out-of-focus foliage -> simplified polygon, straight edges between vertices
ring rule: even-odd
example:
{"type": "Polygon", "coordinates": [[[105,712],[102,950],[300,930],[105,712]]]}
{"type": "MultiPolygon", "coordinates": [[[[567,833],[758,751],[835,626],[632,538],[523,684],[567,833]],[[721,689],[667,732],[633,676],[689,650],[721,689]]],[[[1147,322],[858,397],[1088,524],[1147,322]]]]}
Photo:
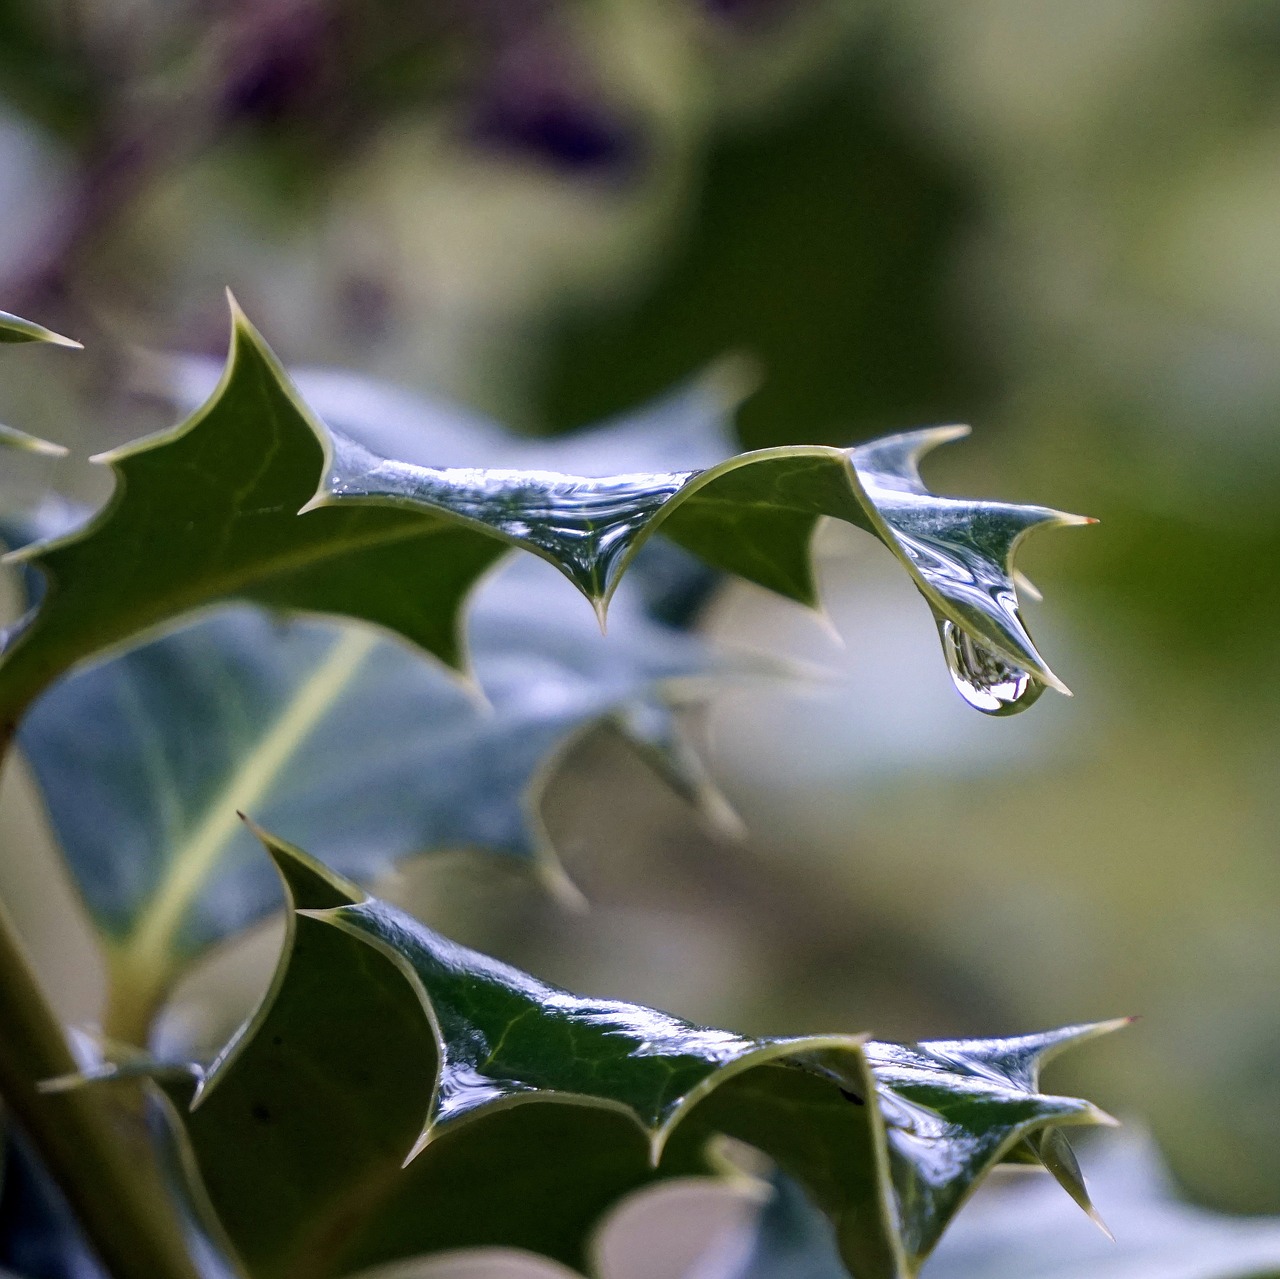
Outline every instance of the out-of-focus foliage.
{"type": "MultiPolygon", "coordinates": [[[[1031,1174],[988,1185],[956,1224],[923,1272],[928,1279],[1262,1279],[1280,1272],[1280,1219],[1229,1217],[1180,1202],[1150,1138],[1139,1130],[1116,1134],[1089,1143],[1090,1186],[1107,1205],[1114,1239],[1088,1228],[1047,1178],[1031,1174]]],[[[755,1248],[734,1279],[844,1279],[827,1224],[806,1203],[794,1185],[781,1178],[760,1214],[755,1248]]]]}

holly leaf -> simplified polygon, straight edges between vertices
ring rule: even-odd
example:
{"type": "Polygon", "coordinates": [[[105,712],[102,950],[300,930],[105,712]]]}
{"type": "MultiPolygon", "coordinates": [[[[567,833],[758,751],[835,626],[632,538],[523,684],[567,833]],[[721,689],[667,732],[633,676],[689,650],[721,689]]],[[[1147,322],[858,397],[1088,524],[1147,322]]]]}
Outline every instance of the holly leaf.
{"type": "Polygon", "coordinates": [[[549,559],[593,602],[602,617],[619,580],[645,540],[658,529],[708,563],[811,606],[817,602],[810,551],[812,533],[820,516],[837,517],[873,533],[895,553],[936,613],[952,673],[974,706],[997,713],[1023,708],[1047,685],[1067,691],[1038,654],[1019,614],[1011,561],[1020,539],[1037,526],[1090,522],[1046,508],[937,497],[926,490],[917,470],[920,457],[934,446],[967,434],[968,427],[940,427],[893,436],[852,449],[793,447],[752,452],[699,472],[618,475],[602,479],[550,473],[427,467],[380,457],[358,442],[335,433],[330,436],[323,485],[306,510],[340,509],[351,504],[444,512],[549,559]]]}
{"type": "Polygon", "coordinates": [[[232,600],[350,615],[382,625],[456,664],[462,659],[458,608],[473,582],[502,552],[499,543],[477,541],[439,517],[370,510],[327,513],[317,520],[296,518],[322,464],[321,428],[297,398],[269,350],[237,311],[230,360],[217,392],[199,412],[172,430],[135,442],[99,459],[114,466],[118,486],[105,507],[86,527],[61,539],[24,548],[13,557],[39,569],[48,583],[39,607],[12,633],[0,672],[0,715],[12,722],[37,694],[73,665],[172,623],[194,609],[232,600]]]}
{"type": "Polygon", "coordinates": [[[1083,1027],[1027,1039],[908,1046],[868,1043],[850,1034],[772,1040],[704,1028],[640,1005],[576,996],[449,941],[329,872],[293,847],[263,836],[295,906],[279,968],[263,1004],[200,1081],[184,1117],[194,1157],[212,1202],[249,1271],[259,1276],[323,1275],[464,1246],[516,1246],[583,1269],[593,1226],[622,1194],[668,1177],[715,1174],[723,1165],[716,1144],[726,1135],[762,1150],[799,1183],[833,1225],[845,1265],[862,1279],[912,1276],[969,1190],[1026,1138],[1051,1126],[1107,1122],[1089,1102],[1039,1093],[1035,1066],[1045,1053],[1110,1027],[1083,1027]]]}
{"type": "Polygon", "coordinates": [[[381,458],[359,443],[324,427],[306,408],[261,338],[236,310],[230,359],[214,396],[184,424],[104,455],[117,472],[117,490],[102,512],[81,532],[17,553],[44,573],[49,585],[40,607],[12,634],[0,672],[0,720],[12,724],[39,692],[72,666],[172,623],[191,610],[231,600],[354,617],[398,634],[455,666],[464,666],[461,609],[478,578],[512,545],[552,561],[603,613],[624,569],[657,527],[707,562],[811,604],[816,600],[809,546],[816,520],[828,514],[872,531],[894,551],[940,618],[953,669],[996,702],[989,709],[1018,709],[1045,685],[1062,686],[1036,652],[1018,614],[1010,561],[1016,544],[1031,528],[1079,521],[1047,508],[934,497],[919,482],[915,462],[926,449],[957,435],[958,427],[915,432],[855,449],[789,448],[750,453],[701,471],[588,478],[550,472],[427,467],[381,458]]]}
{"type": "Polygon", "coordinates": [[[957,1148],[963,1148],[962,1161],[973,1166],[989,1166],[1000,1159],[1043,1163],[1087,1215],[1094,1215],[1074,1157],[1061,1131],[1053,1124],[1027,1122],[1044,1111],[1038,1093],[1041,1068],[1064,1049],[1129,1024],[1129,1018],[1010,1038],[927,1042],[916,1045],[870,1044],[866,1052],[878,1083],[888,1123],[889,1143],[898,1157],[894,1171],[906,1177],[897,1184],[900,1227],[909,1255],[921,1263],[936,1245],[946,1224],[975,1187],[952,1176],[957,1148]],[[949,1152],[945,1162],[938,1157],[939,1142],[949,1152]]]}

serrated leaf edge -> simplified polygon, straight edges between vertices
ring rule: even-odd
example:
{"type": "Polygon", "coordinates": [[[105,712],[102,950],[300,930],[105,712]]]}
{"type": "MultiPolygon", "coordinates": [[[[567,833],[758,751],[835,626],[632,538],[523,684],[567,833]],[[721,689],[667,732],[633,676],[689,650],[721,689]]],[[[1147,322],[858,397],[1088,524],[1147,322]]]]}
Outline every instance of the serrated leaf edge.
{"type": "MultiPolygon", "coordinates": [[[[525,1092],[514,1092],[443,1122],[428,1119],[404,1162],[406,1167],[443,1132],[456,1130],[482,1117],[524,1104],[553,1103],[572,1104],[622,1113],[633,1120],[647,1138],[651,1165],[656,1167],[673,1132],[694,1106],[725,1082],[751,1068],[809,1053],[820,1052],[850,1053],[856,1062],[864,1062],[860,1048],[868,1041],[868,1035],[837,1035],[788,1038],[754,1047],[718,1067],[686,1093],[670,1115],[659,1124],[651,1126],[630,1105],[602,1097],[565,1090],[542,1088],[525,1092]]],[[[410,963],[394,949],[345,922],[340,909],[298,912],[303,915],[327,924],[370,945],[391,960],[414,989],[433,1030],[443,1060],[445,1046],[431,997],[410,963]]],[[[442,1079],[438,1077],[431,1104],[433,1109],[442,1079]]]]}
{"type": "MultiPolygon", "coordinates": [[[[818,457],[839,464],[852,495],[874,528],[874,533],[898,559],[933,610],[969,632],[974,628],[915,566],[897,534],[878,509],[862,481],[857,468],[857,455],[866,445],[848,448],[814,445],[793,445],[745,452],[702,471],[660,477],[674,480],[684,475],[683,482],[648,516],[610,570],[603,590],[595,594],[574,583],[604,623],[612,596],[641,547],[684,502],[713,482],[745,466],[786,458],[818,457]]],[[[564,574],[564,567],[553,554],[536,544],[517,537],[479,519],[431,503],[404,498],[343,494],[332,491],[339,478],[335,469],[334,432],[322,441],[326,461],[316,492],[300,512],[356,503],[432,510],[449,519],[543,558],[564,574]]],[[[1051,670],[1027,635],[1026,652],[1013,647],[994,629],[984,628],[981,639],[987,646],[1019,668],[1027,669],[1045,684],[1070,697],[1070,690],[1051,670]]],[[[1042,506],[1021,504],[1015,509],[1036,520],[1011,539],[1002,567],[1016,595],[1013,562],[1016,549],[1030,532],[1042,527],[1064,527],[1094,523],[1093,519],[1042,506]]],[[[886,436],[874,442],[877,446],[900,440],[917,440],[913,461],[940,444],[959,439],[971,432],[968,426],[940,426],[886,436]]],[[[969,499],[948,499],[921,488],[903,491],[912,496],[960,503],[975,509],[1009,508],[1012,504],[969,499]]],[[[590,482],[592,477],[554,473],[557,480],[590,482]]],[[[799,602],[820,610],[816,593],[808,593],[799,602]]],[[[428,469],[397,461],[408,470],[428,469]]],[[[812,578],[812,536],[810,546],[812,578]]]]}

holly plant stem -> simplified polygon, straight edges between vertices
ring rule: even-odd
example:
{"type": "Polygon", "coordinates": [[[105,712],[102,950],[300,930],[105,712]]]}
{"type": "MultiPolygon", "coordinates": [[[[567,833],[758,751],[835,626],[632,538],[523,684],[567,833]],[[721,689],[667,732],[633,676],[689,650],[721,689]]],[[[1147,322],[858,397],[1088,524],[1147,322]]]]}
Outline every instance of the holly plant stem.
{"type": "Polygon", "coordinates": [[[113,1279],[198,1279],[198,1270],[190,1258],[176,1215],[169,1207],[138,1116],[129,1112],[107,1086],[86,1086],[48,1095],[40,1090],[41,1081],[74,1073],[78,1069],[61,1025],[38,982],[7,913],[0,904],[0,1099],[61,1189],[89,1241],[113,1279]]]}

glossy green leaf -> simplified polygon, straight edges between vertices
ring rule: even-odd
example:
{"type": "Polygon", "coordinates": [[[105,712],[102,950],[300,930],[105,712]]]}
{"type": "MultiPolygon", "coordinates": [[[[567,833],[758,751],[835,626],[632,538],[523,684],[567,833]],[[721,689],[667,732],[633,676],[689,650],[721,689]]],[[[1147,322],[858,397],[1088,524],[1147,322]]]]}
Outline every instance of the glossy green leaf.
{"type": "Polygon", "coordinates": [[[1089,522],[1047,508],[936,497],[926,490],[918,474],[918,459],[931,448],[968,433],[966,427],[942,427],[900,434],[849,450],[799,446],[746,454],[700,472],[624,475],[598,479],[563,474],[427,467],[381,458],[361,444],[336,434],[330,437],[324,485],[308,509],[332,509],[354,504],[447,512],[481,530],[489,530],[550,560],[603,612],[631,558],[656,528],[709,563],[808,604],[817,603],[808,544],[821,516],[840,518],[875,534],[899,557],[937,616],[949,665],[971,704],[996,713],[1022,708],[1046,685],[1066,691],[1037,653],[1018,612],[1012,562],[1017,543],[1035,526],[1089,522]]]}
{"type": "Polygon", "coordinates": [[[921,452],[959,433],[960,427],[914,432],[855,449],[789,448],[752,453],[701,471],[586,478],[552,472],[433,468],[379,458],[362,444],[323,427],[302,403],[263,341],[237,312],[229,361],[214,396],[184,424],[106,455],[119,477],[114,498],[84,531],[19,554],[46,574],[49,589],[39,610],[12,636],[0,674],[0,717],[13,721],[37,694],[69,667],[210,604],[233,600],[351,616],[383,626],[457,666],[464,661],[460,611],[477,578],[512,544],[550,559],[602,610],[641,543],[658,527],[708,563],[810,603],[815,597],[808,545],[816,520],[830,514],[872,531],[897,554],[939,617],[953,669],[994,698],[993,711],[1025,706],[1043,684],[1061,686],[1036,652],[1019,618],[1010,560],[1018,540],[1033,527],[1076,521],[1051,509],[934,497],[920,484],[915,463],[921,452]]]}
{"type": "Polygon", "coordinates": [[[4,311],[0,311],[0,343],[11,344],[35,342],[47,343],[71,348],[82,349],[82,343],[63,336],[41,325],[4,311]]]}
{"type": "MultiPolygon", "coordinates": [[[[910,1256],[921,1260],[933,1250],[944,1226],[974,1187],[955,1178],[956,1148],[965,1148],[964,1159],[975,1166],[1024,1157],[1022,1139],[1033,1134],[1029,1148],[1039,1154],[1045,1131],[1046,1104],[1038,1094],[1040,1069],[1063,1049],[1128,1024],[1122,1019],[1013,1038],[928,1042],[913,1046],[872,1043],[866,1051],[880,1087],[891,1146],[899,1159],[894,1163],[902,1233],[910,1256]]],[[[1050,1142],[1050,1159],[1075,1161],[1060,1138],[1050,1142]]],[[[1071,1102],[1054,1117],[1070,1123],[1071,1102]]]]}
{"type": "Polygon", "coordinates": [[[192,1146],[213,1202],[247,1266],[257,1276],[319,1276],[460,1246],[520,1246],[583,1269],[591,1229],[622,1193],[665,1177],[714,1173],[713,1138],[725,1134],[763,1150],[800,1183],[834,1225],[846,1266],[861,1279],[912,1276],[971,1186],[1028,1136],[1052,1125],[1106,1121],[1090,1103],[1038,1093],[1035,1066],[1046,1053],[1107,1027],[1080,1028],[1024,1039],[916,1045],[867,1044],[853,1035],[764,1040],[705,1028],[638,1005],[576,996],[452,943],[337,877],[295,849],[266,837],[297,910],[277,976],[261,1008],[204,1077],[186,1121],[192,1146]]]}

